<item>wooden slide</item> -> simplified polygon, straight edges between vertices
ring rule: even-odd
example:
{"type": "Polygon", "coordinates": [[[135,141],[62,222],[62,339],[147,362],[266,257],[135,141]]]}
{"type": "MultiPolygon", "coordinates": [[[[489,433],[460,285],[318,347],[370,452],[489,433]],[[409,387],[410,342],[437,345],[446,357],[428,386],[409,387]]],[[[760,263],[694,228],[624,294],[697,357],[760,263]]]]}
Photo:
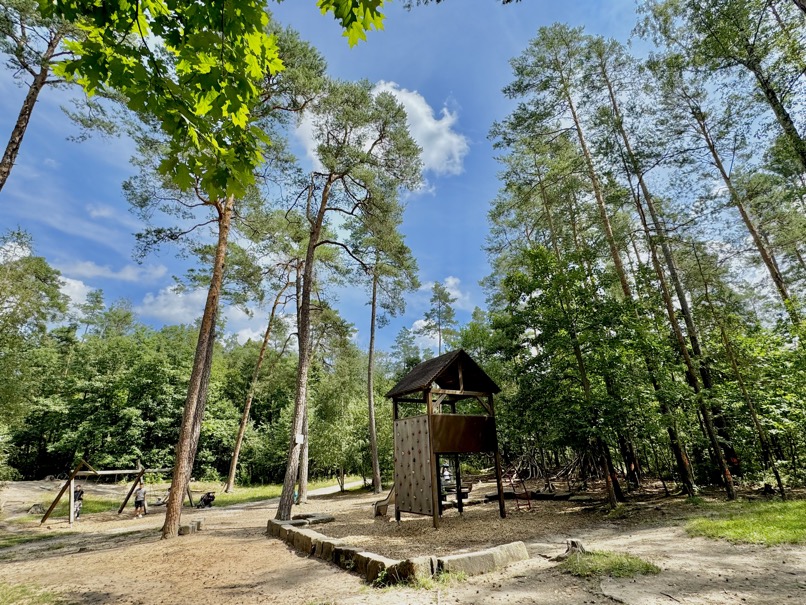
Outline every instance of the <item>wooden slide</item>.
{"type": "Polygon", "coordinates": [[[374,516],[387,516],[388,506],[395,503],[395,490],[394,485],[385,498],[374,503],[373,506],[374,512],[374,516]]]}

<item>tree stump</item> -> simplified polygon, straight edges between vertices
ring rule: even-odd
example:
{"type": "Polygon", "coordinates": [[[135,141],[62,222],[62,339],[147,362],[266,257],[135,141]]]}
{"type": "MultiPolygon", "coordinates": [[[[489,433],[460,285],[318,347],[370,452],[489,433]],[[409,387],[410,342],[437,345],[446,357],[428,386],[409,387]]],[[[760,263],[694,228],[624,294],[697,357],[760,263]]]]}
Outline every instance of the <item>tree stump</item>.
{"type": "Polygon", "coordinates": [[[587,551],[584,546],[579,540],[575,539],[570,539],[566,541],[566,551],[558,556],[554,557],[553,561],[562,561],[575,554],[585,554],[587,551]]]}

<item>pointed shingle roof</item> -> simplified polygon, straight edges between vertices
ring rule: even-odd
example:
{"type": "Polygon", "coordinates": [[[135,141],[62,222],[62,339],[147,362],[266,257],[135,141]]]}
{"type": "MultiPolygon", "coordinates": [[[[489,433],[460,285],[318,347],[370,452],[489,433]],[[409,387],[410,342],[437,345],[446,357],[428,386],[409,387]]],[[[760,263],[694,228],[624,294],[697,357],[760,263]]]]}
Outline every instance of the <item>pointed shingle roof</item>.
{"type": "Polygon", "coordinates": [[[387,393],[386,397],[400,397],[404,395],[425,390],[430,387],[435,381],[439,387],[454,390],[459,390],[459,367],[462,366],[462,378],[463,390],[490,393],[497,393],[501,390],[495,383],[463,349],[458,349],[420,363],[416,366],[405,376],[387,393]]]}

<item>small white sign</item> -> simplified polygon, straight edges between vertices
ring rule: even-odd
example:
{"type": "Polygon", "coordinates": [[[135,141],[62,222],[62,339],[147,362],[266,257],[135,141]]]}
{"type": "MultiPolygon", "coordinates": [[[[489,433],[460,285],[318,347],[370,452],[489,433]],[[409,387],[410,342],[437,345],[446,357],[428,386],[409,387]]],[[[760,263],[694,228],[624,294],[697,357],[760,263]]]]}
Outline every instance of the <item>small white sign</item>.
{"type": "Polygon", "coordinates": [[[300,445],[304,443],[304,434],[300,433],[297,433],[295,437],[295,444],[300,445]]]}

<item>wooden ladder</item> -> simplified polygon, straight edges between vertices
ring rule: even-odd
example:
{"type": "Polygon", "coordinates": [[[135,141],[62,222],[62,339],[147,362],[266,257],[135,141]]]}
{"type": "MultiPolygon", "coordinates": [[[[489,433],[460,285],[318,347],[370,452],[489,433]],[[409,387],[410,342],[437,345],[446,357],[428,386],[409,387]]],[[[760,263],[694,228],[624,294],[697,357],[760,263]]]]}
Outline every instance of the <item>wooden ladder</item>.
{"type": "Polygon", "coordinates": [[[531,497],[523,479],[518,473],[516,469],[511,469],[505,475],[513,492],[516,506],[516,510],[520,510],[521,506],[524,506],[527,510],[531,510],[531,497]],[[520,503],[525,500],[525,504],[520,503]]]}

